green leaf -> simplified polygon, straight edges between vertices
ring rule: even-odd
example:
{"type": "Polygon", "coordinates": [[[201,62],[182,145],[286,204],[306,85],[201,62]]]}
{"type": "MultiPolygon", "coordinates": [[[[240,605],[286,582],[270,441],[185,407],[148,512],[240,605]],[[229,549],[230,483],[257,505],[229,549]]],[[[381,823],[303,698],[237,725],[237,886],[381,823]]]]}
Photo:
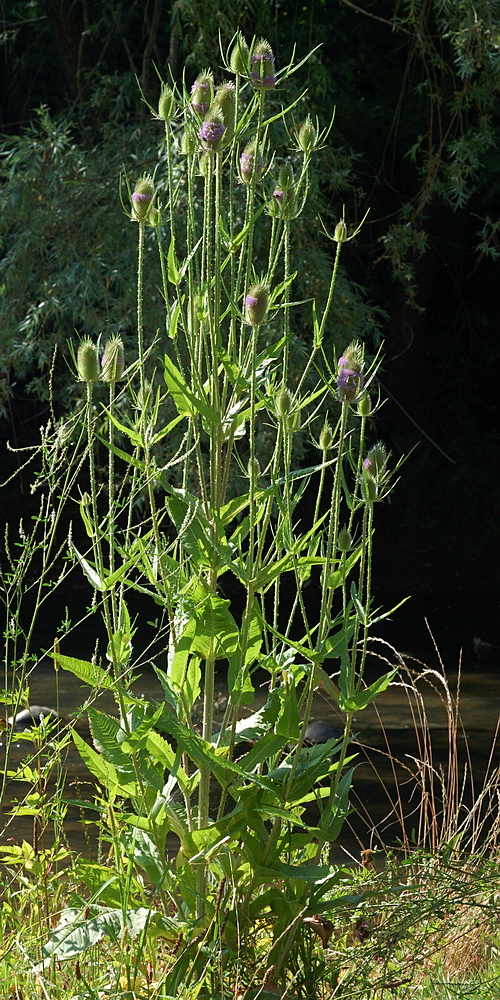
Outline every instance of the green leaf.
{"type": "Polygon", "coordinates": [[[70,672],[76,677],[93,688],[99,688],[114,689],[114,683],[110,675],[97,665],[88,661],[84,661],[59,653],[55,653],[51,652],[51,657],[64,669],[70,672]]]}
{"type": "Polygon", "coordinates": [[[379,694],[385,691],[397,674],[399,668],[395,667],[381,677],[366,689],[360,691],[349,697],[341,693],[339,700],[339,706],[342,711],[349,712],[361,711],[373,702],[379,694]]]}
{"type": "Polygon", "coordinates": [[[116,771],[112,764],[105,761],[102,756],[95,751],[77,732],[73,731],[72,736],[73,740],[82,760],[89,770],[101,783],[114,798],[120,789],[120,785],[116,771]]]}
{"type": "Polygon", "coordinates": [[[166,354],[164,358],[164,379],[179,414],[184,416],[195,417],[199,412],[211,426],[218,422],[216,413],[200,395],[196,395],[188,385],[170,357],[166,354]]]}
{"type": "Polygon", "coordinates": [[[95,589],[101,592],[103,592],[106,588],[105,584],[97,572],[84,557],[80,553],[72,541],[70,541],[70,548],[80,565],[86,578],[95,589]]]}
{"type": "MultiPolygon", "coordinates": [[[[90,904],[84,909],[71,907],[62,910],[57,928],[51,932],[49,939],[42,950],[45,959],[52,957],[62,960],[73,958],[108,937],[114,942],[118,942],[126,931],[128,937],[134,939],[146,930],[153,936],[163,935],[173,940],[179,935],[182,925],[149,908],[144,907],[128,910],[124,914],[122,909],[109,908],[90,904]]],[[[44,969],[46,962],[40,962],[36,969],[44,969]]]]}
{"type": "MultiPolygon", "coordinates": [[[[157,725],[176,739],[182,748],[198,767],[209,767],[220,784],[225,785],[236,775],[252,782],[260,787],[273,792],[274,790],[271,782],[255,774],[250,774],[240,765],[225,759],[213,749],[211,744],[202,739],[199,735],[191,731],[185,726],[169,711],[165,710],[157,725]]],[[[282,743],[282,737],[278,740],[282,743]]]]}
{"type": "Polygon", "coordinates": [[[167,258],[167,267],[168,279],[173,285],[178,285],[180,278],[176,259],[174,238],[172,237],[169,247],[167,258]]]}

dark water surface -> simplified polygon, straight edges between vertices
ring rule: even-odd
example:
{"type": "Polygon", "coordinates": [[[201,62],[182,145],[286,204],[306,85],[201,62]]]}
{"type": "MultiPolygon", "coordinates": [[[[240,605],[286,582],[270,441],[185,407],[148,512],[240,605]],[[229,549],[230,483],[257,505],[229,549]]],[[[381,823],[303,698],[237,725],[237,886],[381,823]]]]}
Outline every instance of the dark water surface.
{"type": "MultiPolygon", "coordinates": [[[[379,847],[397,842],[402,833],[391,804],[394,800],[394,760],[400,760],[395,772],[403,786],[403,796],[408,814],[412,809],[411,796],[414,783],[410,779],[410,770],[418,771],[417,760],[422,757],[422,722],[418,699],[406,691],[403,672],[400,682],[394,684],[354,720],[352,752],[357,754],[352,796],[353,814],[334,852],[335,860],[345,860],[348,855],[359,857],[360,847],[379,847]],[[382,836],[375,830],[377,826],[383,830],[382,836]]],[[[477,794],[485,777],[499,766],[498,747],[493,748],[500,711],[500,670],[463,673],[460,679],[460,719],[457,741],[458,756],[472,774],[477,794]]],[[[448,736],[449,716],[445,708],[446,692],[437,667],[420,683],[431,741],[425,753],[431,755],[436,774],[447,772],[449,747],[448,736]]],[[[2,841],[32,839],[33,821],[28,817],[18,817],[9,821],[9,800],[23,797],[29,789],[28,784],[11,782],[8,789],[7,801],[1,822],[0,835],[2,841]]],[[[92,797],[92,787],[88,782],[89,776],[76,750],[71,744],[65,761],[67,798],[92,797]]],[[[32,704],[56,705],[56,674],[48,661],[37,667],[30,680],[30,699],[32,704]]],[[[68,715],[75,713],[84,702],[87,690],[71,673],[61,670],[57,674],[60,710],[68,715]]],[[[72,847],[84,853],[89,852],[78,810],[71,806],[65,821],[65,829],[72,847]]],[[[134,686],[135,693],[157,703],[162,701],[161,687],[152,670],[146,669],[134,686]]],[[[338,727],[341,722],[334,707],[317,694],[312,718],[332,720],[338,727]]],[[[11,749],[11,768],[29,753],[31,744],[19,741],[11,749]]],[[[95,704],[102,709],[117,715],[113,697],[106,691],[95,704]]],[[[448,676],[450,689],[456,693],[457,673],[448,676]]],[[[259,705],[265,700],[266,693],[263,687],[255,696],[259,705]]],[[[222,678],[216,688],[223,696],[224,686],[222,678]]],[[[408,830],[417,823],[413,817],[407,824],[408,830]]],[[[96,839],[95,827],[90,826],[91,838],[96,839]]],[[[382,654],[387,655],[386,647],[381,647],[382,654]]]]}

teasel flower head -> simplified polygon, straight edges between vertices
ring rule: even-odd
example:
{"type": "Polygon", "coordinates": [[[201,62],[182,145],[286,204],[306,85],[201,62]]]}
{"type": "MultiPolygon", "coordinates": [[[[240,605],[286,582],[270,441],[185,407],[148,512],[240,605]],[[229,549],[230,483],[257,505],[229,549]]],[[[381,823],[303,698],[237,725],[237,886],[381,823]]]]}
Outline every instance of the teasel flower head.
{"type": "Polygon", "coordinates": [[[364,393],[358,401],[358,412],[360,416],[365,418],[369,417],[372,411],[372,403],[370,395],[368,393],[364,393]]]}
{"type": "Polygon", "coordinates": [[[252,140],[245,147],[240,156],[240,170],[241,178],[244,184],[249,185],[254,176],[257,181],[263,171],[264,161],[260,153],[256,160],[255,152],[256,146],[256,141],[252,140]]]}
{"type": "Polygon", "coordinates": [[[235,85],[231,82],[227,82],[220,85],[216,91],[212,107],[212,111],[214,115],[221,118],[226,130],[224,134],[224,146],[228,143],[234,135],[235,119],[235,85]]]}
{"type": "Polygon", "coordinates": [[[210,173],[213,173],[213,163],[211,158],[209,152],[205,151],[206,152],[202,153],[199,159],[199,173],[206,179],[210,173]]]}
{"type": "Polygon", "coordinates": [[[245,317],[247,322],[253,326],[257,326],[261,324],[264,319],[267,312],[269,299],[267,287],[263,283],[259,283],[252,286],[249,290],[245,298],[245,317]]]}
{"type": "Polygon", "coordinates": [[[298,144],[302,152],[309,155],[315,147],[317,140],[317,130],[312,121],[312,120],[309,114],[299,130],[297,138],[298,144]]]}
{"type": "Polygon", "coordinates": [[[291,163],[287,161],[281,168],[279,174],[277,183],[273,193],[273,201],[276,207],[270,214],[288,220],[292,219],[295,214],[296,205],[295,188],[295,181],[293,169],[291,163]]]}
{"type": "Polygon", "coordinates": [[[181,143],[181,153],[188,155],[192,155],[199,151],[199,141],[196,133],[188,128],[186,128],[182,134],[181,143]]]}
{"type": "Polygon", "coordinates": [[[384,445],[380,442],[379,442],[371,448],[363,462],[363,469],[375,477],[379,477],[384,473],[387,463],[387,453],[384,445]]]}
{"type": "Polygon", "coordinates": [[[334,232],[334,241],[340,244],[346,240],[347,236],[347,228],[345,222],[341,219],[336,225],[334,232]]]}
{"type": "Polygon", "coordinates": [[[372,503],[376,501],[378,497],[378,486],[377,479],[367,470],[363,468],[362,483],[362,495],[364,500],[369,503],[372,503]]]}
{"type": "Polygon", "coordinates": [[[294,187],[295,179],[293,168],[290,161],[286,160],[281,167],[278,178],[278,187],[285,189],[289,189],[294,187]]]}
{"type": "Polygon", "coordinates": [[[204,148],[208,151],[217,151],[220,146],[226,130],[222,116],[211,115],[203,121],[198,134],[204,148]]]}
{"type": "Polygon", "coordinates": [[[114,383],[120,380],[123,376],[125,364],[124,359],[124,348],[122,339],[118,335],[110,338],[106,344],[101,364],[102,368],[102,379],[109,383],[114,383]]]}
{"type": "Polygon", "coordinates": [[[270,216],[281,218],[285,220],[290,220],[294,218],[296,207],[296,201],[295,192],[293,187],[282,187],[278,184],[274,190],[272,202],[268,208],[270,216]]]}
{"type": "Polygon", "coordinates": [[[351,402],[357,398],[362,391],[364,382],[363,377],[363,357],[360,345],[353,341],[344,351],[342,356],[338,359],[337,392],[340,400],[344,402],[351,402]]]}
{"type": "Polygon", "coordinates": [[[351,549],[352,545],[352,537],[350,532],[345,525],[339,532],[337,540],[337,547],[341,553],[346,553],[351,549]]]}
{"type": "Polygon", "coordinates": [[[152,176],[145,174],[137,181],[131,197],[133,207],[132,218],[138,221],[144,220],[148,218],[152,205],[154,194],[154,185],[152,176]]]}
{"type": "Polygon", "coordinates": [[[86,338],[79,343],[77,355],[77,368],[80,379],[86,382],[97,382],[100,378],[100,374],[98,361],[97,348],[90,338],[86,338]]]}
{"type": "Polygon", "coordinates": [[[248,460],[247,466],[247,470],[248,478],[251,479],[253,478],[256,483],[259,478],[261,473],[261,469],[260,464],[257,457],[255,456],[248,460]]]}
{"type": "Polygon", "coordinates": [[[274,88],[276,84],[275,66],[275,58],[270,45],[265,39],[260,39],[253,49],[251,56],[251,63],[250,80],[253,86],[258,89],[267,90],[274,88]]]}
{"type": "Polygon", "coordinates": [[[292,395],[287,387],[280,389],[276,396],[275,403],[277,415],[281,418],[287,418],[291,412],[293,402],[292,395]]]}
{"type": "Polygon", "coordinates": [[[210,109],[213,97],[213,77],[211,71],[203,71],[197,78],[191,88],[191,106],[202,118],[206,115],[210,109]]]}
{"type": "Polygon", "coordinates": [[[236,75],[246,75],[248,72],[250,55],[248,46],[241,32],[238,32],[233,49],[232,49],[229,61],[231,71],[236,75]]]}
{"type": "Polygon", "coordinates": [[[175,98],[172,89],[167,84],[163,83],[158,103],[158,118],[166,122],[170,121],[175,116],[176,105],[175,98]]]}
{"type": "Polygon", "coordinates": [[[333,432],[331,427],[327,420],[325,420],[319,438],[319,443],[320,449],[324,452],[328,451],[331,447],[333,443],[333,432]]]}

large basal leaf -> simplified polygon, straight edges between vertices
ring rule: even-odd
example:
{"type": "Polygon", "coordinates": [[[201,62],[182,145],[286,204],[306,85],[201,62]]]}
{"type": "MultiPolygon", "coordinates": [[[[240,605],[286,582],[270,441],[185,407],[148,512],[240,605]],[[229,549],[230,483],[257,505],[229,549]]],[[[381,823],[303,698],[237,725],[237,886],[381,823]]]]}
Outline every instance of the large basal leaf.
{"type": "MultiPolygon", "coordinates": [[[[151,936],[164,936],[174,941],[179,934],[183,926],[157,912],[145,907],[127,910],[124,917],[122,910],[96,906],[91,904],[84,910],[70,907],[62,910],[58,927],[51,932],[48,942],[44,945],[42,951],[45,959],[54,957],[60,960],[66,960],[76,957],[108,936],[114,943],[121,938],[125,930],[130,938],[134,939],[146,929],[151,936]]],[[[43,961],[38,967],[43,969],[45,964],[43,961]]]]}

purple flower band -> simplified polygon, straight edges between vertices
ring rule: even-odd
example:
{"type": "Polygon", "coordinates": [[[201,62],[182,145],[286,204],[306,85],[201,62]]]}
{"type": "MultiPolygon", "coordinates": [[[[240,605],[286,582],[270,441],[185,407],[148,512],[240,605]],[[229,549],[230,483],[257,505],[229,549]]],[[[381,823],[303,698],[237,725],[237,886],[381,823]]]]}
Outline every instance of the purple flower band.
{"type": "Polygon", "coordinates": [[[251,62],[254,63],[265,61],[267,61],[274,64],[275,60],[274,54],[270,51],[266,51],[259,53],[253,53],[251,58],[251,62]]]}
{"type": "Polygon", "coordinates": [[[265,89],[270,89],[274,87],[276,83],[276,78],[275,74],[272,74],[261,77],[259,73],[255,72],[251,72],[250,77],[251,83],[255,86],[261,86],[265,89]]]}
{"type": "Polygon", "coordinates": [[[145,192],[134,191],[132,194],[132,201],[137,204],[137,203],[150,202],[152,199],[153,195],[145,192]]]}
{"type": "Polygon", "coordinates": [[[337,389],[340,400],[352,401],[363,388],[363,377],[362,373],[353,370],[346,367],[341,367],[337,380],[337,389]]]}
{"type": "Polygon", "coordinates": [[[246,298],[245,299],[245,304],[247,308],[251,308],[257,306],[259,301],[260,300],[256,297],[251,295],[252,294],[247,294],[246,298]]]}
{"type": "Polygon", "coordinates": [[[223,123],[215,121],[205,121],[202,125],[199,131],[199,138],[203,141],[207,148],[215,148],[221,140],[226,130],[226,127],[223,123]]]}

